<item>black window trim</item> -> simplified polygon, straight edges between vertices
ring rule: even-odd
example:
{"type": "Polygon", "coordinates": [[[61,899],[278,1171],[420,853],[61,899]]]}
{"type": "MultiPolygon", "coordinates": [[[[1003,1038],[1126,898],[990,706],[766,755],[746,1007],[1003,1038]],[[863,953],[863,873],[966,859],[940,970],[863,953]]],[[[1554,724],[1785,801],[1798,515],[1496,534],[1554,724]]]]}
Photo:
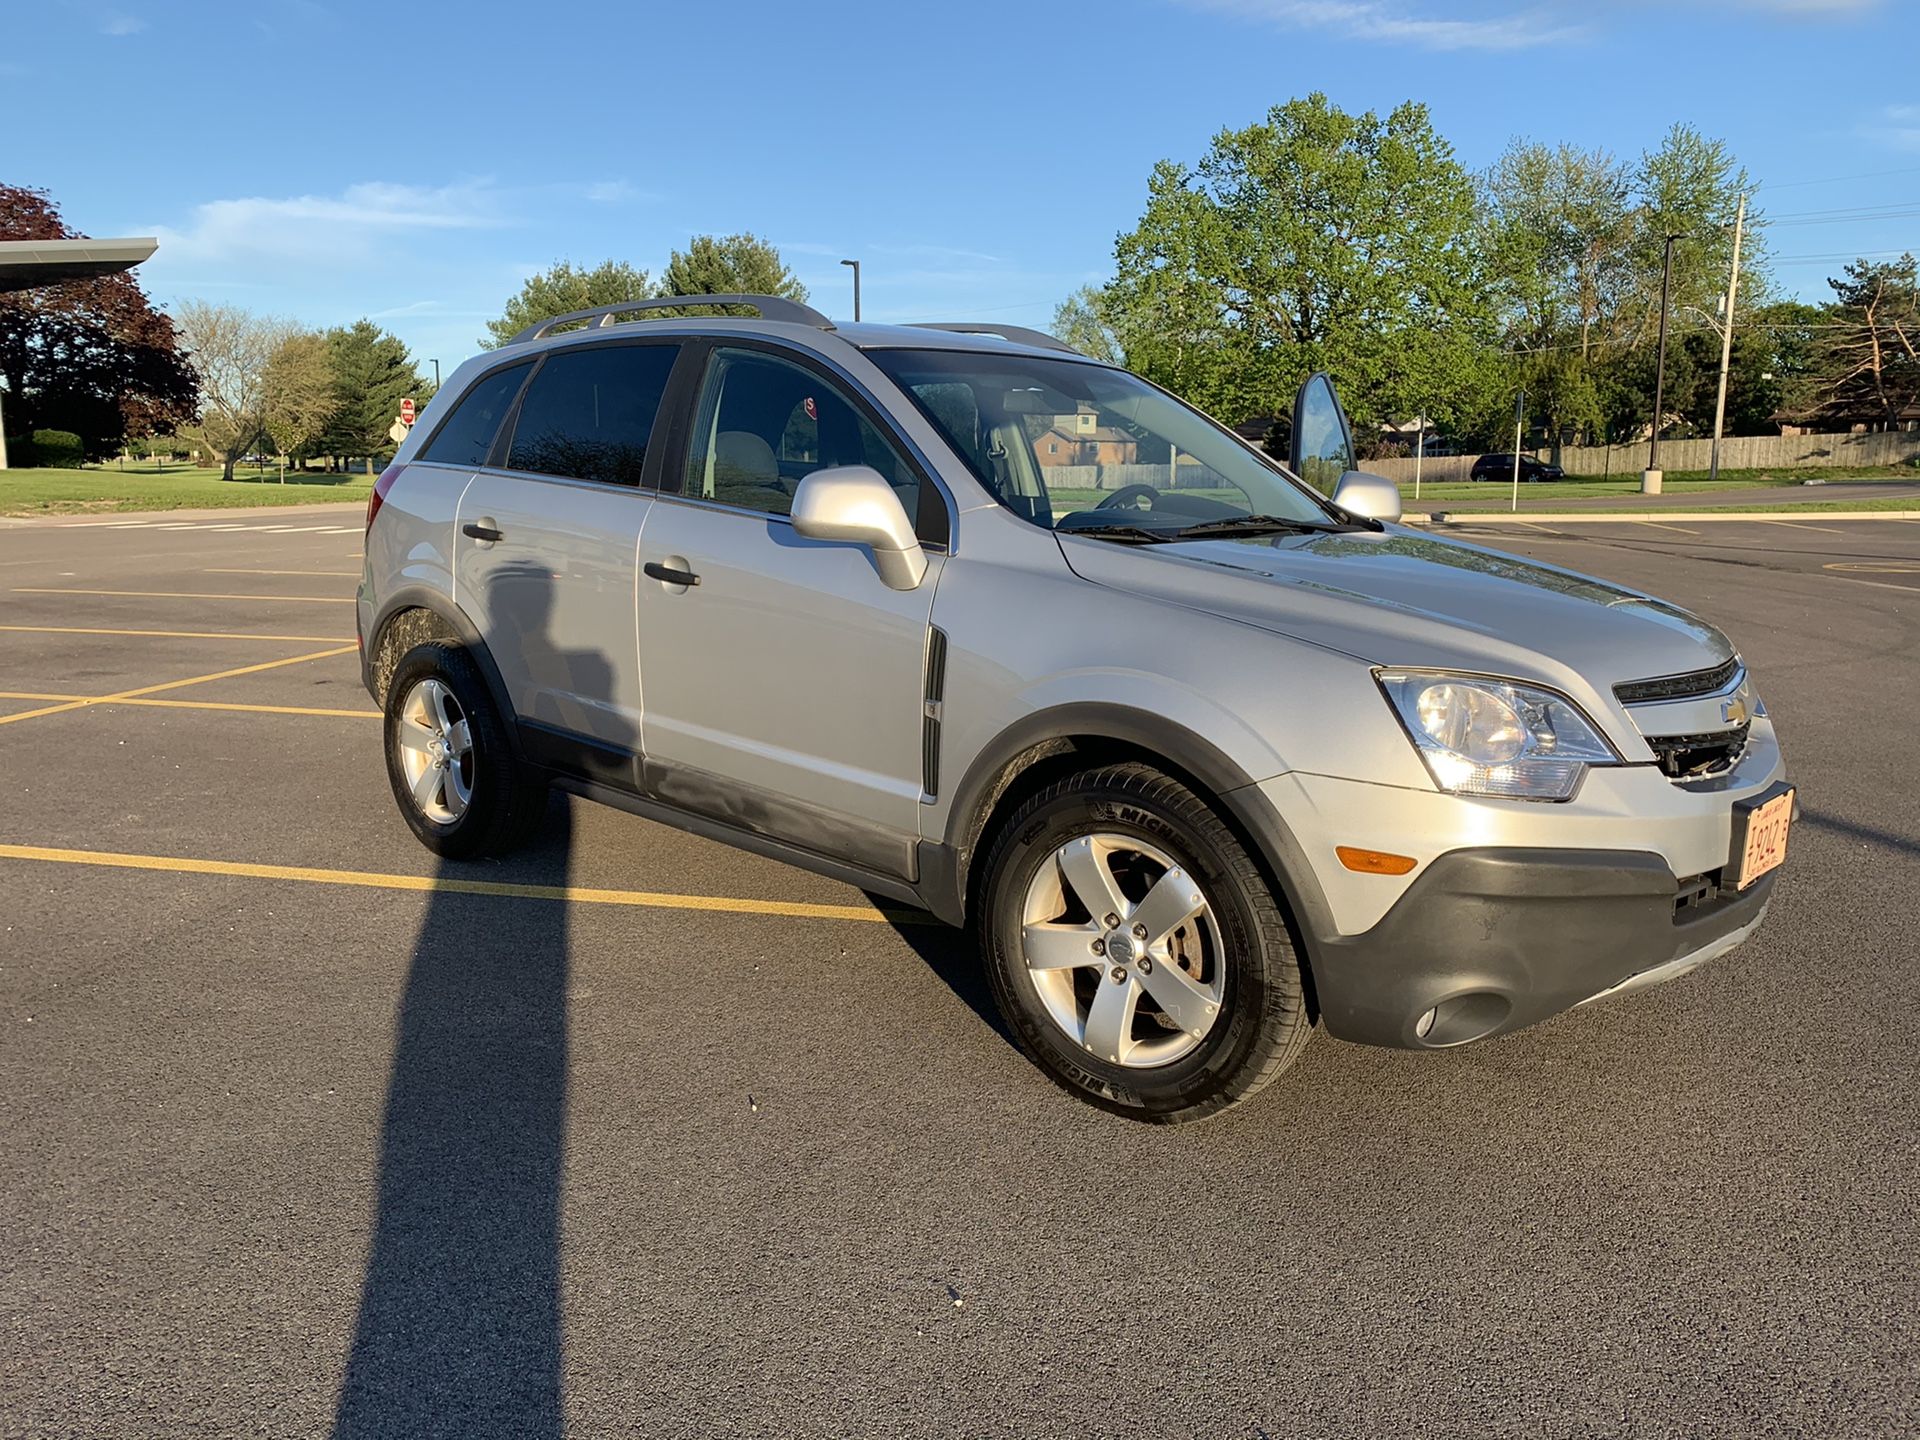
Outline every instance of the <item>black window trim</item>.
{"type": "Polygon", "coordinates": [[[665,430],[668,449],[672,441],[670,407],[674,404],[676,384],[689,347],[695,343],[693,336],[660,334],[608,336],[550,348],[539,354],[502,422],[482,469],[500,474],[555,483],[588,486],[627,494],[659,494],[663,445],[654,439],[665,430]],[[507,462],[525,398],[550,357],[589,349],[642,345],[672,345],[680,350],[664,384],[639,483],[633,484],[510,467],[507,462]]]}
{"type": "Polygon", "coordinates": [[[740,349],[764,352],[805,369],[812,369],[842,389],[858,412],[888,444],[892,444],[915,473],[919,483],[914,529],[923,549],[949,554],[958,514],[957,505],[923,452],[895,425],[871,390],[829,357],[760,336],[709,335],[689,341],[667,391],[670,401],[683,367],[690,375],[675,417],[675,431],[665,463],[670,463],[671,486],[662,483],[656,492],[661,498],[791,524],[790,515],[758,510],[684,493],[684,479],[696,412],[715,349],[740,349]]]}

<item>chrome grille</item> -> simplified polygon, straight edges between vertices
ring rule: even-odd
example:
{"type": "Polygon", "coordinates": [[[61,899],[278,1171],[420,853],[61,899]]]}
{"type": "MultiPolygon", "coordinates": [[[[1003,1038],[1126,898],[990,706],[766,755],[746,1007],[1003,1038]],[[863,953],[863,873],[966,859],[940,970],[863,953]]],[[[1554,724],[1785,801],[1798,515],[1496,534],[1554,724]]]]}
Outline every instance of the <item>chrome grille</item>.
{"type": "Polygon", "coordinates": [[[1613,686],[1615,695],[1623,704],[1631,705],[1712,695],[1726,688],[1732,683],[1740,668],[1740,662],[1736,656],[1713,668],[1699,671],[1620,683],[1613,686]]]}
{"type": "Polygon", "coordinates": [[[1731,729],[1703,734],[1646,737],[1662,771],[1671,778],[1678,780],[1701,778],[1721,773],[1733,766],[1743,753],[1750,728],[1750,722],[1731,729]]]}

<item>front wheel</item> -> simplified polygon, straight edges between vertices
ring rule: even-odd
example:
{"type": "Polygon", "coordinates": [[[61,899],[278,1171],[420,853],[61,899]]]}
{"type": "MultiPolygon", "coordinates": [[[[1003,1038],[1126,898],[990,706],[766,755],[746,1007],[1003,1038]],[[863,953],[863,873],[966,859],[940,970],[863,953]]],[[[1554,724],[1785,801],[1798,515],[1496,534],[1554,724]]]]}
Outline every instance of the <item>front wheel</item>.
{"type": "Polygon", "coordinates": [[[1138,1119],[1174,1123],[1210,1115],[1253,1094],[1293,1061],[1310,1034],[1300,964],[1272,890],[1238,837],[1187,787],[1145,765],[1129,763],[1071,776],[1030,798],[1002,827],[985,866],[980,922],[989,973],[1000,1008],[1024,1049],[1058,1084],[1094,1104],[1138,1119]]]}
{"type": "Polygon", "coordinates": [[[409,651],[396,666],[388,690],[384,731],[387,768],[394,796],[410,828],[429,849],[451,859],[507,854],[528,839],[545,807],[546,785],[523,771],[508,742],[505,724],[472,657],[458,646],[426,642],[409,651]]]}

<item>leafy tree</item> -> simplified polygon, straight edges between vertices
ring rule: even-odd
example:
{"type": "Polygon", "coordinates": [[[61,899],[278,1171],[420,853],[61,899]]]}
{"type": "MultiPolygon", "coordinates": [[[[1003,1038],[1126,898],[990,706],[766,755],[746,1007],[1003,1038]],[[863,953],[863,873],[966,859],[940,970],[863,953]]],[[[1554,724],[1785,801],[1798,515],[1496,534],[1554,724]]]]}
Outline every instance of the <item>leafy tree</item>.
{"type": "MultiPolygon", "coordinates": [[[[770,295],[805,303],[809,291],[783,262],[776,247],[748,232],[722,237],[703,235],[691,237],[687,249],[673,251],[662,275],[658,293],[660,297],[739,293],[770,295]]],[[[731,313],[752,314],[748,308],[725,307],[731,313]]],[[[715,314],[713,309],[688,313],[715,314]]]]}
{"type": "Polygon", "coordinates": [[[609,259],[590,269],[577,267],[569,261],[558,261],[546,271],[529,278],[518,294],[508,301],[502,318],[486,323],[491,336],[478,341],[483,348],[497,348],[530,326],[571,311],[647,298],[652,294],[648,274],[624,261],[609,259]]]}
{"type": "Polygon", "coordinates": [[[1107,299],[1099,287],[1086,285],[1075,291],[1056,308],[1050,332],[1085,355],[1111,363],[1122,363],[1124,356],[1119,338],[1104,317],[1107,299]]]}
{"type": "Polygon", "coordinates": [[[1825,423],[1844,426],[1860,422],[1895,429],[1909,409],[1920,405],[1920,278],[1911,252],[1890,263],[1861,259],[1846,266],[1843,277],[1828,280],[1837,297],[1829,327],[1819,332],[1815,347],[1815,417],[1825,423]]]}
{"type": "MultiPolygon", "coordinates": [[[[191,419],[198,401],[196,374],[181,351],[175,323],[152,306],[133,275],[123,273],[0,295],[0,387],[4,387],[7,431],[25,433],[35,428],[56,428],[79,434],[88,455],[110,454],[127,435],[143,436],[191,419]]],[[[64,222],[46,191],[0,185],[0,240],[84,239],[64,222]]]]}
{"type": "Polygon", "coordinates": [[[198,425],[207,444],[221,458],[224,480],[232,478],[237,459],[261,439],[267,428],[267,369],[273,355],[297,329],[290,321],[254,314],[238,307],[191,300],[180,303],[176,319],[200,385],[201,407],[198,425]]]}
{"type": "Polygon", "coordinates": [[[314,331],[291,335],[269,356],[264,379],[264,415],[268,434],[282,452],[301,460],[316,453],[341,405],[336,388],[330,347],[326,337],[314,331]]]}
{"type": "Polygon", "coordinates": [[[1138,225],[1117,242],[1118,274],[1105,293],[1107,316],[1134,367],[1231,423],[1287,411],[1298,384],[1315,369],[1330,371],[1362,437],[1376,432],[1380,421],[1424,414],[1446,423],[1471,409],[1492,378],[1493,305],[1481,265],[1474,184],[1419,104],[1403,104],[1387,115],[1350,115],[1319,94],[1274,108],[1263,122],[1218,134],[1196,169],[1165,160],[1150,177],[1147,207],[1138,225]]]}
{"type": "Polygon", "coordinates": [[[394,448],[388,432],[399,414],[401,400],[417,393],[423,383],[404,343],[364,318],[350,326],[330,330],[325,337],[336,407],[320,440],[327,454],[369,456],[394,448]]]}

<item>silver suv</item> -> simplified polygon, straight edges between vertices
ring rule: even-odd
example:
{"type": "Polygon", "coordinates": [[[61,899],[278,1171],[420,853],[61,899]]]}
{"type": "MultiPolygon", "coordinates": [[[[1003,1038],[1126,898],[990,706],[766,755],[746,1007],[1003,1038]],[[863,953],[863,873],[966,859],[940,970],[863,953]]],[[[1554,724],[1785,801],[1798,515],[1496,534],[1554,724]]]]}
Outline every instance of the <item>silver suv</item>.
{"type": "Polygon", "coordinates": [[[1398,492],[1355,469],[1350,428],[1324,376],[1301,387],[1285,467],[1154,385],[1031,331],[975,325],[836,326],[809,308],[768,297],[722,296],[625,305],[560,317],[459,368],[379,481],[370,504],[358,617],[366,684],[384,709],[386,762],[401,812],[426,846],[447,857],[499,854],[528,836],[552,786],[819,872],[974,928],[1005,1021],[1042,1070],[1083,1099],[1144,1120],[1194,1119],[1250,1095],[1293,1060],[1317,1022],[1342,1039],[1410,1048],[1446,1048],[1517,1029],[1591,999],[1670,978],[1737,947],[1763,920],[1795,807],[1772,726],[1730,641],[1708,623],[1648,595],[1398,525],[1398,492]]]}

